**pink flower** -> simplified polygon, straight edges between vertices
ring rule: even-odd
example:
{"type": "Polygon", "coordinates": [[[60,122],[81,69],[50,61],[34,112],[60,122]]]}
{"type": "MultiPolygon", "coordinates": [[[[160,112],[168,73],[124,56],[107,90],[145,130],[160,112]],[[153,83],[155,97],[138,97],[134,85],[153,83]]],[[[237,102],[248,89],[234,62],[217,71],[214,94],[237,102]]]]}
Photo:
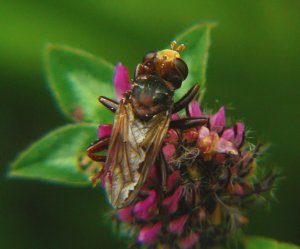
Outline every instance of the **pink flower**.
{"type": "Polygon", "coordinates": [[[155,208],[156,199],[157,199],[156,193],[154,190],[150,190],[148,194],[148,197],[142,201],[137,202],[134,206],[134,209],[133,209],[135,217],[140,220],[147,220],[151,217],[153,209],[155,208]]]}
{"type": "MultiPolygon", "coordinates": [[[[188,116],[197,118],[202,117],[209,117],[209,124],[184,130],[176,129],[169,129],[164,139],[162,151],[168,165],[167,171],[166,182],[162,183],[162,166],[156,163],[150,169],[146,181],[137,197],[129,206],[116,210],[116,218],[119,223],[126,223],[126,229],[134,235],[138,244],[151,248],[155,248],[166,244],[168,248],[175,248],[190,249],[218,243],[218,237],[221,241],[241,226],[246,223],[244,201],[248,205],[261,192],[269,191],[275,178],[274,173],[270,173],[260,182],[253,182],[253,178],[250,177],[256,164],[255,159],[259,152],[259,147],[253,151],[245,145],[245,125],[239,121],[229,128],[226,124],[225,107],[221,107],[215,114],[210,115],[203,111],[197,101],[192,101],[188,109],[188,116]]],[[[118,101],[131,87],[128,71],[122,64],[117,64],[114,81],[118,101]]],[[[109,124],[103,124],[99,126],[98,133],[99,138],[109,137],[113,126],[109,124]]],[[[104,180],[104,175],[100,173],[100,180],[111,182],[109,173],[104,180]]],[[[176,113],[172,115],[172,120],[184,119],[176,113]]]]}
{"type": "Polygon", "coordinates": [[[225,108],[223,107],[221,107],[217,113],[210,117],[210,130],[214,131],[218,133],[222,131],[225,127],[226,123],[225,116],[225,108]]]}
{"type": "Polygon", "coordinates": [[[167,183],[167,189],[170,191],[175,187],[178,182],[178,181],[180,177],[180,172],[181,171],[177,170],[175,171],[171,174],[169,175],[167,183]]]}
{"type": "Polygon", "coordinates": [[[200,108],[200,105],[196,102],[198,101],[193,100],[189,106],[189,113],[191,117],[193,117],[197,118],[202,117],[202,112],[200,108]]]}
{"type": "Polygon", "coordinates": [[[233,155],[237,155],[238,153],[237,149],[235,148],[234,144],[221,137],[218,142],[216,148],[215,147],[216,152],[221,153],[229,154],[233,155]]]}
{"type": "Polygon", "coordinates": [[[98,137],[99,139],[110,136],[110,135],[112,131],[112,125],[110,124],[101,124],[98,129],[98,137]]]}
{"type": "Polygon", "coordinates": [[[129,206],[124,208],[123,208],[119,210],[118,214],[118,218],[123,222],[128,223],[130,223],[133,219],[134,218],[132,212],[133,214],[133,206],[129,206]]]}
{"type": "Polygon", "coordinates": [[[222,139],[223,138],[233,143],[238,147],[240,147],[243,143],[244,138],[245,134],[245,128],[243,123],[239,122],[235,124],[234,127],[229,128],[225,130],[224,131],[222,135],[222,139]]]}
{"type": "Polygon", "coordinates": [[[131,89],[131,85],[128,70],[120,63],[119,63],[116,68],[115,74],[114,77],[114,85],[116,90],[116,94],[117,100],[120,100],[125,92],[131,89]]]}
{"type": "Polygon", "coordinates": [[[178,235],[182,234],[184,227],[188,220],[189,216],[190,215],[186,214],[178,218],[171,221],[169,225],[169,231],[172,233],[174,233],[178,235]]]}
{"type": "Polygon", "coordinates": [[[162,206],[166,208],[167,212],[170,214],[175,213],[178,209],[179,201],[181,198],[182,193],[183,191],[183,187],[179,186],[171,196],[169,196],[163,200],[162,205],[162,206]]]}
{"type": "Polygon", "coordinates": [[[244,134],[243,123],[238,123],[239,129],[239,134],[235,134],[234,128],[229,128],[225,129],[225,117],[224,113],[226,113],[223,106],[219,111],[210,118],[210,124],[211,128],[210,129],[204,126],[201,127],[199,131],[198,142],[198,146],[200,150],[204,153],[207,159],[211,159],[212,155],[216,153],[220,153],[236,155],[238,154],[237,146],[241,145],[244,134]],[[223,131],[221,138],[217,132],[217,131],[223,131]],[[238,143],[236,144],[236,140],[238,143]]]}
{"type": "Polygon", "coordinates": [[[169,144],[166,144],[163,148],[163,153],[165,157],[166,161],[169,161],[174,154],[176,150],[176,149],[174,144],[167,143],[169,144]]]}
{"type": "MultiPolygon", "coordinates": [[[[198,143],[197,141],[198,147],[203,154],[207,156],[211,156],[212,154],[212,153],[216,152],[216,149],[219,141],[219,137],[217,133],[215,132],[210,132],[210,130],[206,127],[202,126],[200,129],[198,139],[198,143]]],[[[210,158],[211,157],[207,158],[210,159],[210,158]]]]}
{"type": "Polygon", "coordinates": [[[157,241],[157,237],[161,230],[162,226],[162,222],[158,222],[153,225],[148,225],[142,228],[140,232],[138,237],[138,241],[144,244],[149,245],[150,245],[156,242],[157,241]]]}
{"type": "Polygon", "coordinates": [[[191,232],[191,233],[187,235],[187,236],[180,239],[179,242],[180,248],[185,249],[189,249],[193,247],[197,242],[198,241],[200,236],[198,236],[200,235],[194,232],[191,232]]]}
{"type": "Polygon", "coordinates": [[[245,134],[245,127],[243,123],[239,122],[237,124],[236,122],[235,129],[235,138],[234,143],[237,145],[235,146],[241,147],[239,146],[243,145],[245,134]]]}
{"type": "Polygon", "coordinates": [[[184,130],[182,133],[182,140],[190,144],[191,143],[193,143],[197,141],[198,135],[198,130],[195,128],[189,128],[191,129],[184,130]]]}
{"type": "Polygon", "coordinates": [[[178,134],[175,129],[172,129],[168,130],[168,131],[165,138],[165,142],[169,144],[176,144],[178,141],[178,134]]]}
{"type": "Polygon", "coordinates": [[[229,141],[233,141],[234,139],[235,133],[234,135],[234,130],[231,126],[231,128],[227,128],[226,131],[225,129],[222,135],[222,139],[223,138],[229,141]]]}
{"type": "Polygon", "coordinates": [[[173,115],[172,113],[171,119],[174,120],[179,120],[180,118],[179,114],[178,113],[174,113],[173,115]]]}

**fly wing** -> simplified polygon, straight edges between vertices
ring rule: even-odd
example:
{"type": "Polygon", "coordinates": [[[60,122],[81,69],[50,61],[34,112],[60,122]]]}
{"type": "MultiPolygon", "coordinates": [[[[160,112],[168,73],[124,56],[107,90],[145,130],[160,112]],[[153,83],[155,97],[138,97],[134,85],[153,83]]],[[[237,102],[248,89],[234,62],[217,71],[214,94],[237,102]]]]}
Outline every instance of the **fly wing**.
{"type": "Polygon", "coordinates": [[[116,114],[108,152],[107,160],[105,164],[105,187],[110,201],[113,206],[120,208],[129,205],[136,197],[140,189],[143,185],[147,178],[150,167],[153,165],[160,149],[161,149],[162,143],[169,126],[171,112],[169,111],[163,112],[156,115],[148,121],[142,121],[134,117],[134,114],[130,103],[126,103],[126,99],[122,99],[119,104],[116,114]]]}

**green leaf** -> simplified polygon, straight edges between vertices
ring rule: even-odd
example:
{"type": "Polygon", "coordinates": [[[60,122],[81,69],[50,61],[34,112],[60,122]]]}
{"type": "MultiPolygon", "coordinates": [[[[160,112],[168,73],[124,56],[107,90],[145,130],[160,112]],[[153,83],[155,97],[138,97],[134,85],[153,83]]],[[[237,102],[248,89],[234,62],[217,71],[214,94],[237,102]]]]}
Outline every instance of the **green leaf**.
{"type": "Polygon", "coordinates": [[[194,84],[198,83],[200,86],[201,99],[204,96],[206,79],[206,73],[208,57],[208,51],[211,43],[210,38],[211,29],[216,25],[212,23],[202,23],[204,24],[199,24],[191,28],[184,32],[180,35],[175,38],[178,44],[182,44],[186,45],[186,49],[180,53],[183,60],[187,63],[189,70],[189,74],[187,78],[183,83],[181,88],[178,90],[176,92],[175,98],[179,98],[185,94],[194,84]]]}
{"type": "Polygon", "coordinates": [[[245,239],[244,240],[244,248],[247,249],[300,249],[300,247],[299,246],[287,243],[278,242],[278,241],[268,238],[261,237],[257,236],[252,236],[254,237],[248,237],[245,239]]]}
{"type": "Polygon", "coordinates": [[[97,58],[92,55],[82,51],[67,47],[54,45],[49,45],[47,49],[46,62],[46,68],[48,76],[48,81],[60,108],[67,117],[76,121],[83,121],[96,123],[111,122],[113,116],[111,112],[98,102],[98,96],[103,95],[110,98],[114,98],[113,80],[114,66],[101,59],[97,58]]]}
{"type": "Polygon", "coordinates": [[[51,132],[33,144],[18,157],[16,161],[12,163],[8,176],[15,177],[31,178],[50,181],[60,183],[72,185],[86,185],[90,184],[87,174],[84,174],[80,168],[79,163],[79,158],[85,155],[85,151],[88,145],[96,139],[96,135],[97,125],[91,124],[77,124],[75,125],[67,125],[55,130],[56,131],[51,132]]]}

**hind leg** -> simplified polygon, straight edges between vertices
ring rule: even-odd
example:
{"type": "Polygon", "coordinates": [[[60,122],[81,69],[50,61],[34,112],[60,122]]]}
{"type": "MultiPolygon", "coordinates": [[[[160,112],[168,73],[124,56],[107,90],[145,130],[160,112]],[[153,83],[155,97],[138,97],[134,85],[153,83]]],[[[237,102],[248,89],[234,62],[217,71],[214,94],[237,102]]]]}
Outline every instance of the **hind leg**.
{"type": "Polygon", "coordinates": [[[110,137],[107,137],[100,139],[95,142],[90,146],[88,147],[87,152],[88,157],[95,161],[101,162],[105,162],[106,160],[106,156],[98,155],[96,153],[100,152],[107,149],[109,144],[110,137]]]}

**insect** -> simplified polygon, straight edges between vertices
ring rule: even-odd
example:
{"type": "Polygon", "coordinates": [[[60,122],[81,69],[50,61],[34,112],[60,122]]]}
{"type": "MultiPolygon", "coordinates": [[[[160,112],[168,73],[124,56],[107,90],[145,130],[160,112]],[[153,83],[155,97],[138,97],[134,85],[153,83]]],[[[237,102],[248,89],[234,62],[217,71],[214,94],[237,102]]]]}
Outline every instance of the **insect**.
{"type": "Polygon", "coordinates": [[[206,124],[208,119],[202,118],[188,118],[177,120],[171,120],[171,115],[187,107],[189,103],[193,100],[198,93],[200,87],[196,84],[178,101],[174,103],[173,100],[174,93],[181,85],[188,75],[188,68],[186,64],[180,57],[180,52],[184,49],[184,45],[177,46],[176,42],[172,42],[171,49],[167,49],[146,54],[141,63],[137,65],[131,89],[125,93],[123,98],[118,102],[102,96],[99,97],[99,101],[105,106],[115,113],[113,128],[111,135],[98,140],[87,149],[88,156],[93,160],[104,162],[104,166],[101,172],[104,176],[104,186],[107,192],[108,197],[112,205],[117,208],[121,208],[130,204],[136,199],[139,192],[146,180],[151,167],[157,160],[160,166],[163,186],[166,186],[167,172],[168,166],[162,152],[163,141],[169,128],[179,129],[185,129],[206,124]],[[108,148],[107,157],[97,154],[99,152],[108,148]]]}

